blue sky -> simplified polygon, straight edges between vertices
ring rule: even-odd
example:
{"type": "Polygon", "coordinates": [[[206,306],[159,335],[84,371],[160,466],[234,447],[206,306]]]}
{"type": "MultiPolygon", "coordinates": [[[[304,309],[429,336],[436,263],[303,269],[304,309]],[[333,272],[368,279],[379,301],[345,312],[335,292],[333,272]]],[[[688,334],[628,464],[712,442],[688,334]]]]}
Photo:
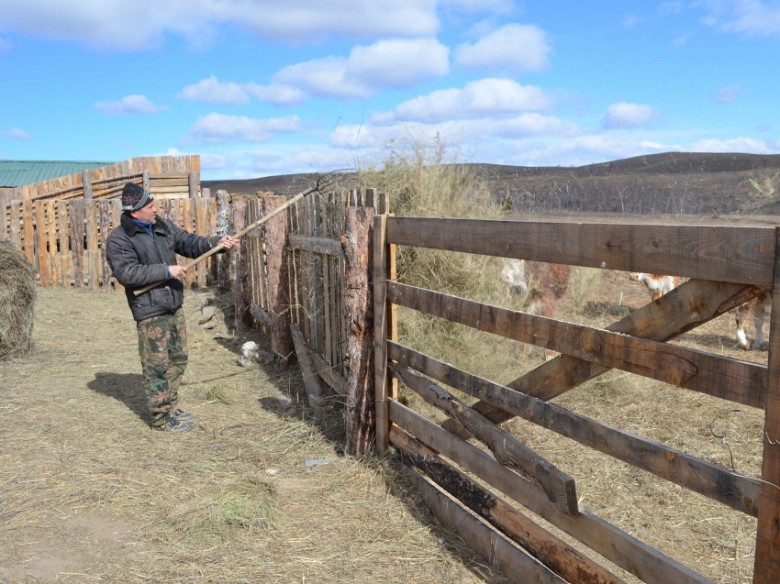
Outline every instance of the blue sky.
{"type": "Polygon", "coordinates": [[[201,154],[203,180],[242,178],[380,166],[392,156],[443,150],[447,160],[528,166],[575,166],[668,151],[780,153],[780,0],[609,1],[547,0],[516,2],[504,0],[103,0],[0,0],[0,159],[110,161],[150,155],[201,154]]]}

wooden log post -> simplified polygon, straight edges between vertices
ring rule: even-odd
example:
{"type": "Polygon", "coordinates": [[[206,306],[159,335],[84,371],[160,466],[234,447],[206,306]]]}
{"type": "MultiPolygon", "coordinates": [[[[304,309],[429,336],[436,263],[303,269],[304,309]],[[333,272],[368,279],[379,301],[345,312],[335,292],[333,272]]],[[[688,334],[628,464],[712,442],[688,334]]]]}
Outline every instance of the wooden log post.
{"type": "Polygon", "coordinates": [[[33,203],[29,201],[24,201],[22,212],[23,222],[23,250],[27,260],[30,265],[37,269],[37,265],[35,249],[35,232],[33,218],[34,220],[34,207],[33,203]]]}
{"type": "Polygon", "coordinates": [[[753,582],[757,584],[772,584],[780,581],[780,229],[776,229],[774,281],[769,343],[767,392],[763,437],[762,489],[759,501],[759,507],[753,582]]]}
{"type": "Polygon", "coordinates": [[[374,390],[373,315],[371,281],[373,223],[375,215],[374,208],[350,207],[347,211],[344,250],[346,259],[344,301],[347,330],[345,365],[347,374],[348,390],[346,402],[346,453],[352,455],[363,455],[374,447],[376,431],[375,399],[374,390]]]}
{"type": "Polygon", "coordinates": [[[111,206],[110,201],[98,201],[100,222],[99,226],[100,246],[100,265],[101,273],[100,286],[102,291],[111,291],[111,280],[112,272],[108,262],[107,249],[107,242],[111,229],[111,206]]]}
{"type": "Polygon", "coordinates": [[[374,368],[375,403],[376,412],[375,416],[376,430],[375,446],[376,452],[379,456],[385,455],[389,447],[389,434],[388,397],[387,384],[388,380],[387,369],[387,325],[386,278],[385,236],[386,218],[383,214],[376,218],[374,229],[373,256],[374,330],[374,355],[375,359],[374,368]]]}
{"type": "Polygon", "coordinates": [[[96,200],[86,202],[86,241],[87,263],[87,273],[90,289],[96,291],[100,290],[100,281],[99,277],[101,260],[99,246],[99,206],[96,200]]]}
{"type": "Polygon", "coordinates": [[[188,175],[188,190],[189,198],[198,198],[200,193],[200,185],[199,174],[191,171],[188,175]]]}
{"type": "Polygon", "coordinates": [[[85,245],[86,203],[82,200],[68,202],[70,220],[69,233],[71,245],[74,285],[75,289],[84,287],[84,259],[85,245]]]}
{"type": "Polygon", "coordinates": [[[88,169],[83,171],[83,176],[82,180],[83,186],[83,196],[84,200],[89,200],[93,199],[93,193],[91,177],[91,171],[88,169]]]}
{"type": "MultiPolygon", "coordinates": [[[[290,328],[291,320],[290,316],[287,254],[288,222],[287,213],[280,213],[265,223],[266,238],[268,311],[274,323],[271,329],[271,345],[277,359],[277,364],[281,367],[289,366],[289,359],[294,352],[290,328]]],[[[265,215],[269,214],[286,202],[288,198],[281,196],[269,196],[264,198],[263,203],[265,215]]]]}
{"type": "Polygon", "coordinates": [[[67,201],[58,201],[56,202],[59,243],[60,273],[60,279],[59,284],[65,287],[70,287],[71,278],[70,273],[71,267],[70,262],[71,258],[70,254],[68,204],[67,201]]]}
{"type": "MultiPolygon", "coordinates": [[[[245,278],[247,261],[246,242],[242,242],[237,248],[229,252],[230,269],[233,293],[234,307],[234,328],[237,333],[244,332],[247,328],[250,301],[246,292],[245,278]]],[[[241,196],[233,200],[233,234],[245,229],[247,200],[241,196]]]]}
{"type": "Polygon", "coordinates": [[[41,286],[46,287],[50,286],[50,258],[47,243],[47,239],[45,209],[43,202],[38,203],[34,203],[35,229],[35,234],[37,254],[36,253],[37,265],[37,269],[41,286]]]}
{"type": "MultiPolygon", "coordinates": [[[[235,231],[231,231],[231,222],[230,218],[232,213],[229,193],[224,190],[217,190],[217,202],[216,235],[222,236],[235,231]]],[[[213,270],[213,280],[221,290],[228,289],[228,258],[223,254],[218,254],[214,257],[213,270]]],[[[205,228],[205,220],[202,226],[199,220],[198,229],[205,228]]]]}

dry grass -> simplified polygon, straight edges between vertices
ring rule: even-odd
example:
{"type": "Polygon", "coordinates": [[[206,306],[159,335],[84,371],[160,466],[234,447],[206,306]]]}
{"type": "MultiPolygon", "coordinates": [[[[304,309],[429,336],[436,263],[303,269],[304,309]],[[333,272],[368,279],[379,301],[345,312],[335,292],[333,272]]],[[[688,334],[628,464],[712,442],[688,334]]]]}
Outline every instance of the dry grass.
{"type": "Polygon", "coordinates": [[[317,418],[297,401],[302,386],[298,372],[236,365],[240,343],[260,337],[232,337],[220,319],[213,331],[197,327],[202,295],[189,293],[185,305],[190,333],[191,360],[182,389],[182,406],[199,416],[196,429],[187,435],[169,435],[149,430],[145,418],[134,327],[123,295],[59,289],[40,289],[33,351],[27,356],[0,364],[0,441],[0,582],[361,582],[503,582],[453,536],[438,527],[387,461],[343,457],[342,414],[338,403],[317,418]]]}
{"type": "Polygon", "coordinates": [[[29,350],[32,342],[32,329],[34,321],[35,295],[35,275],[32,267],[21,250],[17,249],[10,241],[0,240],[0,360],[23,354],[29,350]]]}

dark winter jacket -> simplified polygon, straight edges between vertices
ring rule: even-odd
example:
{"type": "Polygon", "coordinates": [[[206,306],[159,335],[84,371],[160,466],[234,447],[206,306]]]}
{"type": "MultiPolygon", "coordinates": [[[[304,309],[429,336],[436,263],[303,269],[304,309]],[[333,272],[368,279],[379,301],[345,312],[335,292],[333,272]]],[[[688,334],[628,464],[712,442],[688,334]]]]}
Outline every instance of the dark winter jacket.
{"type": "Polygon", "coordinates": [[[154,236],[150,236],[144,229],[134,222],[128,214],[124,213],[121,218],[121,224],[110,233],[107,242],[107,260],[117,281],[124,286],[127,299],[134,318],[137,321],[162,314],[175,312],[183,303],[183,282],[170,278],[167,266],[177,264],[176,254],[190,258],[198,257],[219,243],[219,236],[203,237],[187,232],[170,222],[158,217],[156,223],[152,225],[154,236]],[[147,292],[136,296],[132,291],[157,282],[161,283],[147,292]]]}

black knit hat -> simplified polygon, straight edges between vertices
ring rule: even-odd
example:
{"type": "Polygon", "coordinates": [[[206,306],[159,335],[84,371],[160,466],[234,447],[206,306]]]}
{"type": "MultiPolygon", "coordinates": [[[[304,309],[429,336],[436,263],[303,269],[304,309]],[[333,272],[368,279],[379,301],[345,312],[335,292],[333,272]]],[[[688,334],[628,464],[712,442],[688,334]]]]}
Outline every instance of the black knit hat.
{"type": "Polygon", "coordinates": [[[150,192],[136,183],[129,182],[125,184],[122,193],[122,210],[132,212],[137,211],[153,201],[153,199],[150,192]]]}

